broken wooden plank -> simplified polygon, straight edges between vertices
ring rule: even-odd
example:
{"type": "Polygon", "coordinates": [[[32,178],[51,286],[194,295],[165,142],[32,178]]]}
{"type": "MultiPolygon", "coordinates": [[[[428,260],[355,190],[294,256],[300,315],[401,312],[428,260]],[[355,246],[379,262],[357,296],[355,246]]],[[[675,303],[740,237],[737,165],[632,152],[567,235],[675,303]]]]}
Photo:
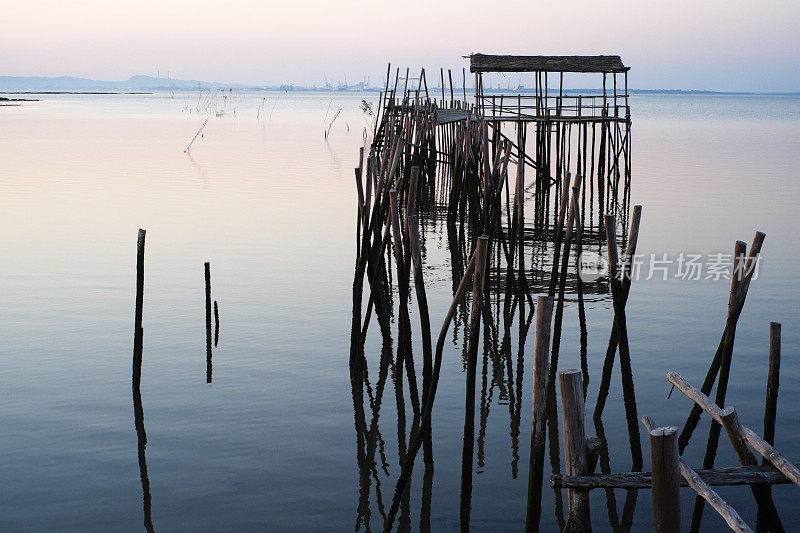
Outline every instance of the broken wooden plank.
{"type": "MultiPolygon", "coordinates": [[[[702,481],[710,486],[764,484],[788,484],[793,482],[771,465],[755,465],[757,466],[719,468],[695,471],[702,481]]],[[[589,490],[601,488],[614,488],[625,489],[650,488],[652,479],[650,472],[623,472],[625,473],[599,474],[580,476],[572,476],[560,474],[551,476],[550,483],[551,488],[566,489],[577,488],[589,490]]],[[[680,485],[685,487],[690,485],[684,480],[680,485]]]]}

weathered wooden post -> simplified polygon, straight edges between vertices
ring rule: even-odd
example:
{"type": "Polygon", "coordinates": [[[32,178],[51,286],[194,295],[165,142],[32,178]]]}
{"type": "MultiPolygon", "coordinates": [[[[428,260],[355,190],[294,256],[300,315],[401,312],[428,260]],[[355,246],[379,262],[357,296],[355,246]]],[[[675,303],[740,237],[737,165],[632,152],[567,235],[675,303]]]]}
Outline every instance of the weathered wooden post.
{"type": "Polygon", "coordinates": [[[779,383],[781,340],[781,324],[777,322],[770,322],[769,357],[769,366],[766,395],[764,422],[764,440],[774,446],[775,425],[778,395],[779,383]]]}
{"type": "Polygon", "coordinates": [[[142,485],[144,524],[146,531],[152,533],[154,529],[152,520],[150,487],[146,461],[146,449],[147,439],[144,421],[144,417],[140,386],[141,380],[143,341],[143,329],[142,325],[143,311],[144,276],[145,230],[139,228],[137,242],[136,288],[135,307],[134,342],[132,373],[132,396],[134,411],[134,423],[137,435],[138,460],[139,464],[141,485],[142,485]]]}
{"type": "MultiPolygon", "coordinates": [[[[769,368],[767,382],[764,418],[763,433],[764,440],[774,446],[775,427],[779,384],[781,335],[781,324],[777,322],[770,322],[769,353],[769,368]]],[[[770,512],[759,505],[756,527],[758,531],[763,529],[777,514],[771,516],[770,512]]],[[[771,487],[767,487],[764,491],[771,494],[771,487]]],[[[768,463],[767,459],[762,458],[762,464],[768,463]]],[[[776,524],[772,524],[773,530],[777,531],[776,524]]]]}
{"type": "Polygon", "coordinates": [[[531,436],[525,532],[538,531],[541,514],[541,504],[542,484],[546,423],[546,402],[548,386],[549,362],[549,351],[553,302],[552,297],[538,296],[536,306],[533,375],[533,390],[531,436]]]}
{"type": "Polygon", "coordinates": [[[652,498],[654,529],[655,533],[676,533],[681,531],[680,498],[679,490],[681,477],[678,460],[677,427],[659,427],[650,430],[652,477],[652,498]]]}
{"type": "MultiPolygon", "coordinates": [[[[741,533],[752,533],[752,531],[741,518],[734,508],[728,504],[702,479],[700,475],[689,467],[676,451],[676,462],[680,474],[685,480],[684,484],[690,487],[716,510],[732,530],[741,533]]],[[[651,443],[653,438],[653,432],[657,430],[669,430],[675,432],[676,428],[657,428],[651,417],[646,416],[641,419],[651,436],[651,443]]],[[[652,472],[650,478],[650,488],[655,489],[652,472]]],[[[680,514],[679,499],[675,504],[675,511],[680,514]]],[[[651,453],[655,453],[656,446],[651,444],[651,453]]],[[[655,494],[653,494],[654,508],[654,518],[655,516],[655,494]]],[[[651,464],[655,465],[657,460],[653,459],[651,464]]],[[[665,488],[662,479],[661,488],[665,488]]],[[[676,526],[680,528],[680,522],[676,526]]],[[[653,466],[654,472],[657,467],[653,466]]],[[[655,519],[654,524],[659,522],[655,519]]]]}
{"type": "Polygon", "coordinates": [[[136,271],[137,275],[136,282],[135,311],[134,338],[133,366],[132,379],[132,387],[134,391],[138,390],[140,386],[142,357],[143,337],[143,329],[142,325],[143,309],[144,275],[144,265],[145,243],[146,231],[139,228],[137,240],[137,258],[136,271]]]}
{"type": "Polygon", "coordinates": [[[211,317],[212,308],[211,299],[210,265],[209,262],[204,262],[205,280],[205,312],[206,334],[207,361],[207,368],[206,383],[212,383],[212,340],[211,317]]]}
{"type": "MultiPolygon", "coordinates": [[[[571,369],[559,372],[559,378],[561,394],[564,437],[565,471],[567,475],[585,475],[587,471],[587,459],[585,429],[584,425],[585,411],[581,370],[571,369]]],[[[566,532],[580,532],[591,531],[589,500],[589,492],[585,490],[569,489],[568,494],[569,513],[565,528],[566,532]]]]}

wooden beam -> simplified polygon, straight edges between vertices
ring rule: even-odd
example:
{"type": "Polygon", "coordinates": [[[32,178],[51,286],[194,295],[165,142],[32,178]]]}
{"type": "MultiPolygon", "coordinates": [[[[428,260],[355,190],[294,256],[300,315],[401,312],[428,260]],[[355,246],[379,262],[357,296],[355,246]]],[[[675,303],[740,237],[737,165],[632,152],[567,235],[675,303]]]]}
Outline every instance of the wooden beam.
{"type": "MultiPolygon", "coordinates": [[[[755,466],[719,468],[695,471],[701,480],[710,486],[733,486],[759,484],[787,484],[792,483],[788,478],[771,465],[755,465],[755,466]]],[[[600,474],[581,476],[558,474],[551,476],[550,483],[551,488],[564,489],[578,488],[588,490],[603,488],[634,489],[641,488],[650,488],[652,484],[652,472],[623,472],[625,473],[600,474]]],[[[688,482],[682,481],[681,486],[685,487],[689,486],[688,482]]]]}

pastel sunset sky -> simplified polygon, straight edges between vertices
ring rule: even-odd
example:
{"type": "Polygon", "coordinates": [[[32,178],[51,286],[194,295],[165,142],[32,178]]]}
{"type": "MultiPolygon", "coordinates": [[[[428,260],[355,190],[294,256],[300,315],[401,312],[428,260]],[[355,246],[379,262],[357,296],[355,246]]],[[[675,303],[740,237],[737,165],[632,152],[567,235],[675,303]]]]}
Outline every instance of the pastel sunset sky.
{"type": "Polygon", "coordinates": [[[397,66],[459,69],[468,63],[461,57],[472,52],[520,54],[619,54],[631,68],[630,87],[729,90],[800,91],[800,3],[796,0],[674,0],[669,2],[568,0],[560,1],[515,0],[409,1],[404,2],[309,0],[280,1],[128,0],[29,0],[4,4],[0,27],[0,75],[33,76],[69,75],[99,79],[125,79],[133,74],[170,75],[174,78],[253,84],[323,84],[325,79],[359,81],[369,76],[373,84],[381,83],[388,61],[397,66]]]}

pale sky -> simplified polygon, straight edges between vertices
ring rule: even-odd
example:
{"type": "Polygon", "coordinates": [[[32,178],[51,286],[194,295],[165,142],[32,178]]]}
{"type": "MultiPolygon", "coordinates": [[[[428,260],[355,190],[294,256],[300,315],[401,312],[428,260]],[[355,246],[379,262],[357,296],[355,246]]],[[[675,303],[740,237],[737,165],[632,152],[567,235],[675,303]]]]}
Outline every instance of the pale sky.
{"type": "Polygon", "coordinates": [[[671,88],[733,90],[800,91],[800,0],[681,0],[657,3],[645,1],[536,0],[370,1],[297,0],[277,2],[258,0],[145,0],[134,2],[123,0],[4,0],[0,20],[0,75],[37,76],[69,75],[99,79],[122,80],[133,74],[166,75],[168,70],[173,78],[253,84],[324,84],[324,79],[358,81],[369,75],[374,85],[385,76],[386,64],[416,69],[425,65],[430,75],[441,67],[459,69],[468,63],[460,56],[473,52],[519,54],[619,54],[631,70],[629,81],[632,88],[671,88]]]}

